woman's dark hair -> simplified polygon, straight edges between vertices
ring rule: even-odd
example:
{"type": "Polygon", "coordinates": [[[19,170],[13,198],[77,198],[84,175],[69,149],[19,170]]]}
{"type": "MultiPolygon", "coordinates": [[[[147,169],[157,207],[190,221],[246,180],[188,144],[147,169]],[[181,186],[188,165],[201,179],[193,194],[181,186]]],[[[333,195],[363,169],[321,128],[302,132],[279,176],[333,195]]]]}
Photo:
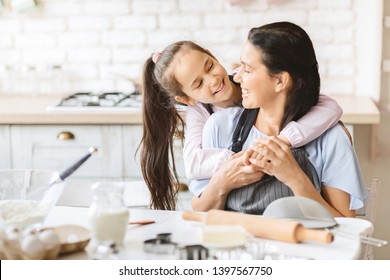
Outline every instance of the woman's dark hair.
{"type": "Polygon", "coordinates": [[[176,205],[176,194],[178,189],[179,183],[178,175],[176,171],[173,149],[174,136],[176,132],[184,129],[184,122],[176,108],[175,96],[186,96],[181,86],[172,73],[171,67],[177,53],[192,50],[202,52],[214,57],[209,51],[190,41],[180,41],[167,46],[157,58],[155,63],[151,57],[147,59],[144,65],[141,90],[143,97],[143,106],[142,110],[143,120],[143,136],[139,147],[141,151],[140,156],[142,174],[151,194],[151,208],[165,210],[174,210],[176,205]]]}
{"type": "Polygon", "coordinates": [[[288,72],[292,78],[292,86],[291,91],[287,98],[284,115],[282,120],[280,129],[283,129],[290,121],[296,121],[310,110],[318,101],[320,90],[320,78],[318,70],[318,64],[312,42],[306,32],[299,26],[289,22],[278,22],[270,24],[264,25],[260,27],[251,29],[248,35],[248,41],[254,46],[260,50],[262,63],[268,68],[268,72],[272,76],[284,71],[288,72]]]}

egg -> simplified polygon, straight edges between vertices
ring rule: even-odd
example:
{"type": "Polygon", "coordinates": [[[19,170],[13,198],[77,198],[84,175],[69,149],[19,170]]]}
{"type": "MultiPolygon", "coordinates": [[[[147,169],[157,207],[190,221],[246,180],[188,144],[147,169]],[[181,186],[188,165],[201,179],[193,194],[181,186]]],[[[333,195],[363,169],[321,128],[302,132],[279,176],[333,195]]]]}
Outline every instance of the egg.
{"type": "Polygon", "coordinates": [[[23,252],[27,254],[29,256],[35,256],[39,254],[43,251],[45,250],[45,246],[43,242],[39,239],[38,235],[34,233],[24,235],[20,243],[21,248],[23,252]]]}
{"type": "Polygon", "coordinates": [[[4,231],[8,239],[11,240],[15,241],[19,240],[21,234],[20,233],[20,229],[17,227],[12,225],[7,227],[6,227],[5,231],[4,231]]]}
{"type": "Polygon", "coordinates": [[[48,229],[41,231],[39,234],[39,238],[43,243],[44,244],[46,249],[49,250],[53,248],[59,244],[60,242],[59,238],[55,232],[53,231],[55,230],[48,229]]]}

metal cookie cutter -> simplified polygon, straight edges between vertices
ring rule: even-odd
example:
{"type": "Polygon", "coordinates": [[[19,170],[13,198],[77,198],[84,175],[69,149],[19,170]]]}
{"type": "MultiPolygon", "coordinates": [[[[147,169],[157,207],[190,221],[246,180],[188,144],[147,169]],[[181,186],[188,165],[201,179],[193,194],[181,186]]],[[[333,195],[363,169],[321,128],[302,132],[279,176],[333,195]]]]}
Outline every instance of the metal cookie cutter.
{"type": "Polygon", "coordinates": [[[180,248],[179,254],[181,260],[205,260],[209,259],[209,250],[205,247],[201,245],[195,244],[197,245],[190,245],[180,248]]]}
{"type": "Polygon", "coordinates": [[[157,235],[154,239],[145,240],[143,246],[144,251],[148,253],[161,254],[174,254],[177,247],[177,243],[172,242],[171,239],[171,233],[162,233],[157,235]]]}

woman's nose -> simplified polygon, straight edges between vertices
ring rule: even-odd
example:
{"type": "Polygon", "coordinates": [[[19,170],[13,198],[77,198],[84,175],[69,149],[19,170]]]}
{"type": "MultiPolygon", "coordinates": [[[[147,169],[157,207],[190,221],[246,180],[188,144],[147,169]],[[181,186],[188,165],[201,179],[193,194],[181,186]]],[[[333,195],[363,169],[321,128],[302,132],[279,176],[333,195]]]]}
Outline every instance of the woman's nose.
{"type": "Polygon", "coordinates": [[[242,79],[242,68],[241,66],[233,77],[233,80],[237,83],[241,83],[242,79]]]}

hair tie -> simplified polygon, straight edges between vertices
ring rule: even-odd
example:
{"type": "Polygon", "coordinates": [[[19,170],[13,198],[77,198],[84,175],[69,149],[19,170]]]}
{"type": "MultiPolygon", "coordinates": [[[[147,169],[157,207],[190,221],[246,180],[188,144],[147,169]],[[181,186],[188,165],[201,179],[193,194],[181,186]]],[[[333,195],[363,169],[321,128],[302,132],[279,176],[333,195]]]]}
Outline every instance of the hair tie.
{"type": "Polygon", "coordinates": [[[156,63],[161,54],[161,52],[157,51],[153,54],[152,59],[152,60],[155,64],[156,63]]]}

